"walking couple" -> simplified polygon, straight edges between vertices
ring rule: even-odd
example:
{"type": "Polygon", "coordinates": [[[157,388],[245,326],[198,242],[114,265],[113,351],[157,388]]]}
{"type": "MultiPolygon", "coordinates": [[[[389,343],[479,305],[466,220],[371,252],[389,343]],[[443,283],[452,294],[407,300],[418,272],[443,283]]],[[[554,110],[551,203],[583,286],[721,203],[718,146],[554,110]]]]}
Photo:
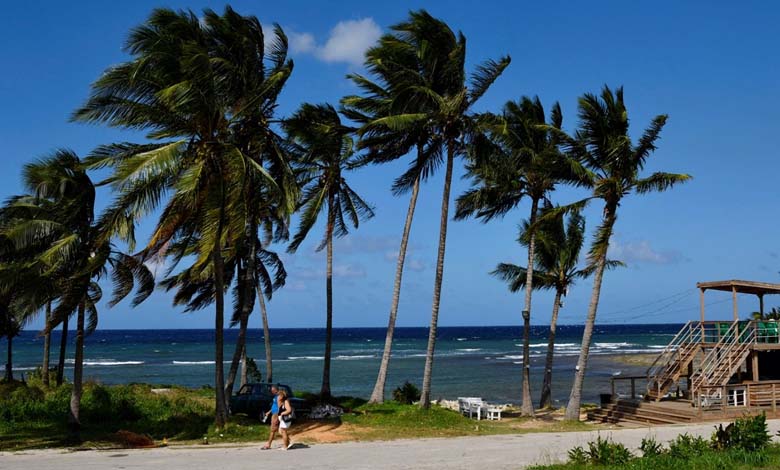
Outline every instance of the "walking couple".
{"type": "Polygon", "coordinates": [[[294,417],[294,409],[291,404],[286,390],[273,385],[271,389],[273,396],[271,407],[264,415],[264,423],[271,415],[271,423],[268,442],[262,448],[264,451],[270,449],[277,431],[279,431],[283,439],[283,445],[282,449],[287,450],[294,446],[290,441],[288,432],[294,417]]]}

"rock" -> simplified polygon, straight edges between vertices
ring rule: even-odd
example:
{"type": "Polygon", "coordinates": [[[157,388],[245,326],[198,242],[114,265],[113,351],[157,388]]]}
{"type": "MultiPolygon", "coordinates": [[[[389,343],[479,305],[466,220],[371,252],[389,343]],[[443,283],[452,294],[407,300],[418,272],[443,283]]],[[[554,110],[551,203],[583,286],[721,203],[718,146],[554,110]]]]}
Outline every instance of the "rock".
{"type": "Polygon", "coordinates": [[[309,419],[321,419],[336,418],[341,416],[345,412],[342,408],[332,405],[327,404],[323,405],[314,406],[308,416],[309,419]]]}

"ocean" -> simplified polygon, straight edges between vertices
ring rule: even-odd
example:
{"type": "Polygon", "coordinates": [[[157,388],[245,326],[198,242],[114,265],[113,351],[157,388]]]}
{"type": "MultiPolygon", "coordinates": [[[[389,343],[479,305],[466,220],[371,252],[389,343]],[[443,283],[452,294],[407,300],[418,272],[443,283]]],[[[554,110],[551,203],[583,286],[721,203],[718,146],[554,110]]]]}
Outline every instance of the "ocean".
{"type": "MultiPolygon", "coordinates": [[[[165,385],[172,384],[195,387],[213,383],[213,332],[209,330],[97,330],[85,340],[85,379],[108,384],[140,382],[165,385]]],[[[491,401],[503,403],[519,403],[522,360],[521,340],[523,332],[519,326],[493,326],[489,327],[439,327],[433,374],[432,397],[450,399],[460,396],[479,396],[491,401]]],[[[647,367],[627,364],[619,358],[631,354],[659,352],[679,330],[681,325],[658,324],[654,325],[605,325],[596,327],[583,397],[585,402],[597,402],[599,394],[609,391],[609,379],[615,375],[643,375],[647,367]]],[[[334,394],[368,397],[373,387],[385,338],[385,328],[335,328],[334,337],[331,385],[334,394]]],[[[321,382],[324,329],[271,329],[275,381],[291,385],[294,390],[318,391],[321,382]]],[[[397,328],[387,384],[389,390],[407,381],[421,386],[428,332],[427,328],[397,328]]],[[[583,326],[563,325],[558,328],[553,381],[553,399],[558,404],[565,404],[579,353],[583,326]]],[[[14,340],[15,374],[35,369],[41,362],[43,340],[36,332],[26,331],[14,340]]],[[[534,326],[532,330],[531,353],[531,376],[534,401],[538,400],[546,353],[548,326],[534,326]]],[[[249,356],[255,358],[262,372],[265,364],[262,329],[249,329],[247,346],[249,356]]],[[[237,331],[229,328],[225,332],[225,360],[231,360],[237,331]]],[[[66,373],[72,373],[74,332],[70,332],[66,373]]],[[[59,347],[59,331],[52,334],[52,365],[56,364],[59,347]]],[[[0,348],[5,349],[5,342],[0,340],[0,348]]]]}

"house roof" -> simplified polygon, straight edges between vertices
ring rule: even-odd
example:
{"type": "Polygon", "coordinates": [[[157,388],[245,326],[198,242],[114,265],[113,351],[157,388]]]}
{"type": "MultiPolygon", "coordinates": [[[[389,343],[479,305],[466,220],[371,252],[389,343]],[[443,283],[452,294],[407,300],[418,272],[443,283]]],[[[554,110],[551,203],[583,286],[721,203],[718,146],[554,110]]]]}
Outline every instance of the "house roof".
{"type": "Polygon", "coordinates": [[[739,293],[759,295],[772,294],[780,294],[780,284],[740,280],[727,280],[721,281],[701,282],[697,283],[697,287],[703,290],[717,290],[730,292],[734,290],[739,293]]]}

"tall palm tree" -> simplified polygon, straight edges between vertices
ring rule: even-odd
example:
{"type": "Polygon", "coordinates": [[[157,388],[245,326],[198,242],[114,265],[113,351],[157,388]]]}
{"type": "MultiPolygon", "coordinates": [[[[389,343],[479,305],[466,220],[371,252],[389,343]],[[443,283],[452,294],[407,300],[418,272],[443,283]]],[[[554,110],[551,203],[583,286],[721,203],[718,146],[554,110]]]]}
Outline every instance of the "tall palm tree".
{"type": "Polygon", "coordinates": [[[593,265],[594,277],[592,294],[588,309],[582,340],[582,347],[575,371],[575,375],[565,416],[569,420],[578,420],[580,416],[581,394],[589,356],[589,352],[598,306],[604,271],[608,265],[607,253],[620,205],[624,197],[632,193],[642,195],[657,191],[664,191],[691,179],[691,175],[662,172],[656,172],[643,177],[641,173],[649,156],[656,150],[656,143],[667,120],[667,115],[657,115],[634,145],[629,135],[629,116],[624,102],[622,86],[613,91],[605,85],[599,96],[589,93],[580,97],[578,107],[579,125],[573,137],[561,135],[569,154],[584,165],[589,172],[581,178],[593,195],[562,210],[585,206],[590,199],[601,199],[604,204],[602,219],[589,252],[589,263],[593,265]]]}
{"type": "MultiPolygon", "coordinates": [[[[485,93],[508,65],[510,61],[508,56],[496,61],[487,61],[479,65],[468,81],[465,69],[466,40],[462,33],[455,34],[446,23],[433,17],[424,10],[411,12],[407,21],[393,27],[394,31],[410,51],[434,51],[425,57],[427,65],[423,68],[413,69],[403,65],[412,62],[401,61],[395,74],[419,75],[427,72],[430,76],[407,80],[394,99],[414,103],[407,109],[400,112],[393,110],[389,115],[381,117],[363,128],[363,132],[388,129],[414,136],[420,135],[420,129],[424,129],[423,135],[431,135],[427,151],[431,157],[422,160],[431,163],[427,171],[432,171],[442,160],[446,161],[440,221],[439,239],[429,335],[420,404],[424,408],[430,407],[431,380],[438,322],[441,288],[443,277],[451,182],[455,157],[464,154],[468,141],[472,138],[476,123],[470,109],[485,93]]],[[[408,172],[395,183],[396,187],[411,186],[421,173],[420,169],[408,172]]]]}
{"type": "Polygon", "coordinates": [[[327,248],[326,271],[326,331],[323,376],[320,398],[324,401],[331,397],[330,372],[332,341],[333,301],[333,238],[347,235],[350,225],[357,229],[360,221],[373,217],[373,209],[349,186],[344,175],[358,160],[354,150],[354,142],[352,136],[354,129],[343,124],[337,111],[330,105],[303,104],[300,109],[284,122],[283,127],[295,147],[294,151],[298,154],[297,164],[301,173],[303,193],[300,203],[300,219],[298,228],[287,250],[294,253],[309,233],[321,213],[325,212],[327,217],[324,237],[317,249],[327,248]]]}
{"type": "Polygon", "coordinates": [[[364,161],[373,164],[381,164],[396,160],[414,150],[415,156],[408,170],[393,182],[393,194],[398,195],[411,192],[397,259],[391,304],[384,347],[377,378],[369,402],[383,403],[399,304],[403,273],[412,224],[421,182],[433,174],[440,160],[440,147],[437,141],[432,141],[432,130],[425,121],[399,129],[392,125],[394,115],[425,113],[425,101],[411,99],[409,91],[418,88],[429,88],[443,93],[448,85],[448,78],[439,72],[438,64],[447,58],[440,55],[445,52],[407,40],[404,31],[409,27],[405,22],[390,28],[394,32],[382,36],[376,45],[367,51],[365,65],[371,78],[355,73],[347,76],[362,90],[362,95],[345,96],[341,101],[343,113],[352,120],[360,124],[358,148],[365,151],[364,161]]]}
{"type": "Polygon", "coordinates": [[[20,334],[23,327],[23,319],[16,310],[12,304],[10,295],[3,295],[4,298],[0,298],[0,340],[5,336],[7,344],[7,358],[6,362],[4,380],[9,382],[14,380],[13,371],[13,339],[20,334]]]}
{"type": "MultiPolygon", "coordinates": [[[[270,187],[279,187],[273,176],[250,154],[246,154],[235,134],[258,103],[265,103],[265,93],[280,87],[289,74],[279,73],[265,79],[264,87],[249,96],[236,96],[246,86],[240,82],[247,75],[241,70],[247,54],[235,52],[250,50],[264,58],[263,37],[258,18],[240,16],[227,6],[221,17],[207,9],[202,19],[190,11],[154,10],[146,22],[132,31],[126,45],[132,60],[108,69],[93,85],[91,96],[85,105],[74,113],[73,120],[108,124],[115,127],[148,130],[153,143],[141,145],[124,143],[98,148],[90,162],[93,167],[112,166],[113,174],[107,181],[119,195],[105,216],[105,223],[132,247],[135,243],[134,226],[137,220],[165,203],[157,226],[141,254],[144,259],[165,255],[171,245],[176,244],[182,253],[195,252],[193,266],[198,270],[209,270],[214,279],[215,329],[215,424],[222,428],[227,420],[223,362],[224,292],[227,287],[225,263],[245,235],[250,212],[244,184],[255,177],[270,187]],[[230,28],[239,28],[246,34],[230,34],[230,28]]],[[[272,61],[282,56],[280,49],[287,42],[276,40],[267,55],[272,61]]],[[[282,186],[281,190],[291,191],[292,186],[282,186]]],[[[183,256],[173,256],[177,263],[183,256]]]]}
{"type": "MultiPolygon", "coordinates": [[[[80,428],[80,406],[82,390],[84,337],[97,327],[98,316],[97,305],[103,294],[97,282],[110,268],[114,294],[108,305],[113,306],[137,288],[132,304],[136,305],[148,297],[154,289],[153,277],[141,260],[117,251],[112,245],[110,236],[94,217],[95,188],[80,159],[71,151],[59,150],[49,156],[24,167],[24,185],[29,194],[12,200],[5,211],[15,217],[3,230],[3,235],[12,243],[14,248],[28,255],[29,271],[38,270],[45,285],[47,279],[56,279],[57,297],[33,287],[20,289],[16,293],[29,311],[40,311],[48,302],[57,301],[52,314],[49,330],[76,311],[77,320],[73,384],[68,421],[72,437],[78,439],[80,428]]],[[[2,283],[1,288],[6,289],[8,284],[2,283]]]]}
{"type": "MultiPolygon", "coordinates": [[[[578,211],[574,211],[568,216],[568,221],[564,221],[564,214],[558,214],[553,218],[541,220],[535,231],[531,230],[531,224],[527,221],[523,224],[518,239],[519,244],[527,247],[533,233],[537,243],[533,275],[533,288],[537,290],[542,289],[553,289],[555,293],[550,323],[544,375],[539,407],[544,408],[552,405],[551,393],[552,373],[557,324],[559,311],[563,304],[562,300],[578,279],[586,278],[591,272],[590,268],[578,268],[580,253],[584,242],[585,228],[585,221],[578,211]]],[[[510,263],[501,263],[491,274],[506,282],[511,292],[517,292],[527,286],[527,269],[510,263]]]]}
{"type": "Polygon", "coordinates": [[[525,299],[522,312],[523,334],[522,412],[523,416],[532,416],[534,412],[530,384],[530,323],[536,241],[535,231],[538,211],[541,205],[550,204],[549,197],[559,183],[574,181],[575,164],[559,151],[559,138],[553,130],[560,130],[562,123],[561,107],[556,103],[552,106],[549,125],[546,120],[544,108],[538,98],[523,97],[518,102],[510,101],[506,103],[501,116],[482,115],[481,121],[488,132],[477,138],[471,148],[471,160],[467,168],[473,186],[457,199],[456,220],[474,216],[486,223],[497,217],[502,217],[521,203],[526,198],[530,200],[530,209],[527,250],[528,258],[525,283],[525,299]]]}
{"type": "Polygon", "coordinates": [[[44,314],[45,315],[44,332],[44,338],[43,357],[41,369],[42,375],[42,382],[44,386],[48,387],[50,384],[49,370],[50,366],[51,328],[50,324],[51,320],[51,303],[47,303],[44,314]]]}

